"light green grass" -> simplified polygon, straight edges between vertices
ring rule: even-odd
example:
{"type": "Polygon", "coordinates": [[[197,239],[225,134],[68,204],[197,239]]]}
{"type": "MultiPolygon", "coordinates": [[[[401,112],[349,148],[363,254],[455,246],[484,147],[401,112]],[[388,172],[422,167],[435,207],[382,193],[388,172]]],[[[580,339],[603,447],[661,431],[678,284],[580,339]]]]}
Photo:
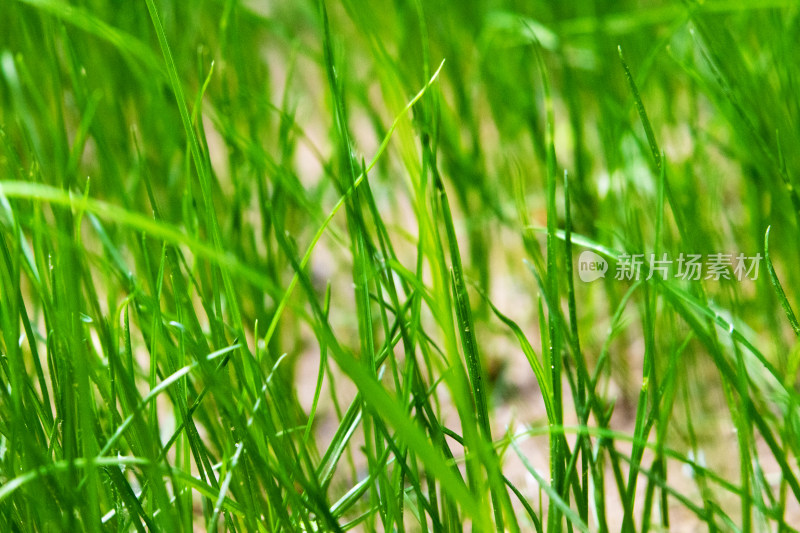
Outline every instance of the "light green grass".
{"type": "Polygon", "coordinates": [[[800,295],[800,106],[796,46],[800,33],[800,7],[793,2],[484,2],[236,2],[5,0],[0,12],[0,531],[680,531],[796,531],[800,520],[797,304],[800,295]],[[615,280],[616,268],[627,254],[762,254],[756,281],[659,279],[615,280]],[[606,278],[589,283],[580,280],[578,256],[588,249],[610,262],[606,278]]]}

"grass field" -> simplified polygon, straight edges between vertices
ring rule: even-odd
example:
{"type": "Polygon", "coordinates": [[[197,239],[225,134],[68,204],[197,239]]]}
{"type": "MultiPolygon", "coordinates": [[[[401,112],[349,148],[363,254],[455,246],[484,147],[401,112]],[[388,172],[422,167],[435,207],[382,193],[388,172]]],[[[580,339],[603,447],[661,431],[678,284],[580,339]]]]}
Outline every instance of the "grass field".
{"type": "Polygon", "coordinates": [[[794,313],[800,303],[800,4],[793,0],[403,1],[134,0],[2,0],[0,15],[0,531],[565,531],[797,531],[800,527],[800,323],[794,313]]]}

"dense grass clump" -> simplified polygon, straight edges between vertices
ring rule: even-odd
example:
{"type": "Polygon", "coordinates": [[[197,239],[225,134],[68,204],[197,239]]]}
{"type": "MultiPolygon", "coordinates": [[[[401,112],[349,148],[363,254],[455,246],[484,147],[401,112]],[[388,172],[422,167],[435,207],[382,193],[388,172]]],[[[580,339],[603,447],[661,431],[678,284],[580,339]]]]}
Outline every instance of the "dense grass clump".
{"type": "Polygon", "coordinates": [[[800,343],[796,310],[800,294],[800,62],[800,6],[794,0],[520,2],[483,0],[370,2],[3,0],[0,17],[0,531],[739,531],[796,531],[800,522],[800,343]]]}

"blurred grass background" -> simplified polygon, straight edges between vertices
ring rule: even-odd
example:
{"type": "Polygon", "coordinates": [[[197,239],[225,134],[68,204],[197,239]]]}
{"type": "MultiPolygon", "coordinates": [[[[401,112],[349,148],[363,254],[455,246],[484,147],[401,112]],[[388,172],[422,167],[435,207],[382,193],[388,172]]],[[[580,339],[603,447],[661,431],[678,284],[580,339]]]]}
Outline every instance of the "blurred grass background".
{"type": "Polygon", "coordinates": [[[340,2],[6,0],[0,7],[1,316],[0,529],[12,531],[145,530],[590,531],[792,531],[800,519],[797,456],[798,291],[800,146],[797,47],[800,6],[791,1],[580,2],[444,1],[340,2]],[[762,255],[757,280],[619,282],[612,274],[622,253],[762,255]],[[576,256],[589,248],[611,261],[606,279],[587,284],[576,278],[576,256]]]}

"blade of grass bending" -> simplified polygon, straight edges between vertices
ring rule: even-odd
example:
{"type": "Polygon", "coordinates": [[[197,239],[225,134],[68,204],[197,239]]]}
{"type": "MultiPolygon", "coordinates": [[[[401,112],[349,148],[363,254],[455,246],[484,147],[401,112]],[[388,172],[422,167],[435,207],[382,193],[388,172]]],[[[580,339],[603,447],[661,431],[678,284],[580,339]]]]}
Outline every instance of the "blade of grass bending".
{"type": "Polygon", "coordinates": [[[38,183],[10,181],[0,182],[0,194],[8,198],[15,197],[41,201],[56,205],[66,206],[88,212],[121,225],[141,231],[152,237],[161,239],[175,245],[184,245],[197,254],[237,274],[277,298],[281,293],[269,278],[262,273],[244,264],[234,256],[221,249],[216,248],[191,237],[176,227],[161,221],[156,221],[141,214],[125,210],[113,204],[91,198],[75,197],[58,188],[38,183]]]}
{"type": "MultiPolygon", "coordinates": [[[[407,115],[414,105],[425,93],[430,86],[438,77],[446,61],[443,60],[436,71],[425,86],[411,99],[403,110],[396,117],[371,161],[366,167],[366,172],[370,172],[376,165],[380,157],[387,149],[390,139],[400,123],[407,115]]],[[[300,262],[301,268],[305,268],[310,260],[312,252],[335,216],[345,204],[347,199],[366,177],[367,173],[362,173],[340,198],[315,234],[308,246],[304,255],[300,262]]],[[[293,291],[299,280],[299,275],[295,273],[287,288],[282,295],[265,335],[265,343],[268,344],[271,339],[281,315],[293,291]]]]}
{"type": "Polygon", "coordinates": [[[120,457],[102,458],[76,458],[73,460],[66,460],[56,461],[36,469],[27,472],[5,482],[0,488],[0,502],[4,501],[23,486],[41,477],[71,470],[73,468],[87,468],[91,462],[94,467],[113,466],[139,466],[148,465],[149,461],[138,457],[118,456],[120,457]]]}
{"type": "Polygon", "coordinates": [[[556,424],[553,404],[552,391],[544,368],[535,351],[522,330],[518,324],[503,314],[483,292],[479,291],[494,313],[514,334],[536,377],[542,393],[542,397],[547,415],[549,424],[556,424]]]}
{"type": "Polygon", "coordinates": [[[771,227],[770,225],[766,230],[764,239],[765,261],[770,280],[775,290],[781,305],[796,336],[800,337],[800,324],[791,306],[775,271],[769,250],[769,238],[771,227]]]}
{"type": "MultiPolygon", "coordinates": [[[[118,466],[109,466],[104,469],[111,482],[119,493],[120,498],[125,506],[135,515],[128,518],[138,533],[147,533],[142,524],[142,521],[149,531],[156,531],[157,527],[152,520],[143,509],[141,502],[134,492],[121,470],[118,466]],[[141,521],[137,518],[140,517],[141,521]]],[[[105,525],[116,513],[116,509],[103,516],[102,521],[105,525]]]]}
{"type": "MultiPolygon", "coordinates": [[[[789,322],[796,336],[800,336],[800,325],[786,295],[774,269],[773,263],[769,251],[769,237],[771,226],[768,226],[764,238],[765,261],[770,280],[773,286],[789,322]]],[[[796,378],[798,365],[800,364],[800,356],[795,348],[791,353],[784,385],[792,388],[796,378]]],[[[790,397],[788,404],[787,424],[792,425],[796,419],[796,411],[798,403],[797,399],[790,397]]],[[[786,492],[784,479],[781,489],[781,508],[785,506],[784,500],[786,492]]],[[[787,439],[787,435],[782,435],[783,439],[787,439]]],[[[788,438],[796,438],[794,435],[788,438]]]]}
{"type": "MultiPolygon", "coordinates": [[[[162,392],[177,382],[183,377],[199,366],[200,362],[194,362],[177,370],[154,387],[149,392],[136,407],[137,413],[143,409],[162,392]]],[[[135,413],[129,416],[117,429],[113,435],[108,440],[97,456],[99,458],[108,453],[114,444],[133,420],[136,415],[135,413]]],[[[206,358],[207,362],[213,360],[237,349],[241,345],[235,344],[209,354],[206,358]]]]}
{"type": "Polygon", "coordinates": [[[652,127],[641,99],[639,91],[632,74],[624,58],[621,46],[618,46],[618,54],[624,70],[627,81],[634,97],[634,102],[642,123],[652,156],[658,171],[660,172],[662,163],[661,152],[656,141],[652,127]]]}
{"type": "MultiPolygon", "coordinates": [[[[521,450],[513,438],[510,444],[526,469],[535,479],[539,487],[543,489],[549,498],[551,506],[558,507],[559,511],[569,521],[569,525],[582,532],[587,533],[590,531],[587,525],[573,509],[568,504],[554,488],[549,484],[545,480],[535,469],[521,450]]],[[[552,512],[547,514],[552,517],[552,512]]]]}
{"type": "MultiPolygon", "coordinates": [[[[691,243],[695,241],[692,237],[683,210],[679,209],[666,176],[663,153],[659,146],[645,108],[640,96],[639,90],[629,67],[624,58],[621,46],[618,46],[618,54],[630,89],[634,99],[635,106],[645,133],[655,167],[655,172],[661,181],[661,175],[664,171],[663,184],[663,194],[675,218],[677,228],[684,242],[691,243]]],[[[658,186],[662,187],[660,181],[658,186]]],[[[663,207],[661,215],[663,218],[663,207]]]]}
{"type": "MultiPolygon", "coordinates": [[[[327,360],[327,346],[321,342],[320,351],[320,360],[315,388],[310,408],[308,414],[308,418],[303,436],[303,444],[308,443],[315,418],[324,379],[327,360]]],[[[330,311],[331,285],[329,281],[326,285],[323,308],[323,315],[327,321],[330,311]]],[[[256,339],[259,336],[255,335],[256,339]]]]}

